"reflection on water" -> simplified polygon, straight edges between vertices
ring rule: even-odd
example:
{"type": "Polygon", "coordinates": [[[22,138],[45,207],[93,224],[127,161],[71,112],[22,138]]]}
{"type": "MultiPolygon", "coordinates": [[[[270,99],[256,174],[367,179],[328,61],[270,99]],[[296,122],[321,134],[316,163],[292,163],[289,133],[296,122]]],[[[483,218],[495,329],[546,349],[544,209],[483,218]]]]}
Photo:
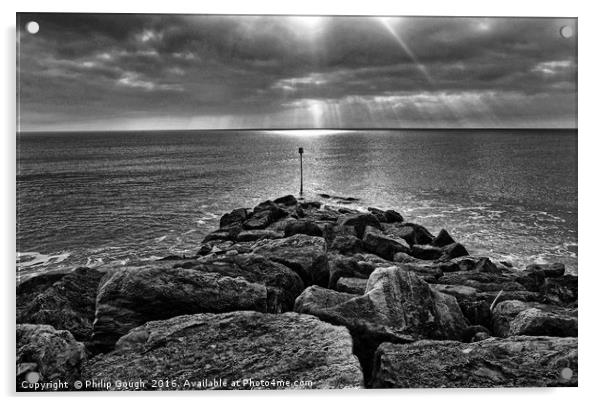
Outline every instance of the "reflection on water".
{"type": "Polygon", "coordinates": [[[410,220],[424,224],[435,233],[443,226],[467,245],[469,251],[511,261],[519,265],[535,261],[562,261],[575,273],[577,262],[577,134],[571,131],[348,131],[333,133],[291,134],[265,132],[163,132],[23,135],[18,138],[18,250],[24,254],[18,258],[25,273],[63,266],[92,265],[148,260],[170,253],[194,252],[205,233],[216,227],[223,212],[242,206],[252,206],[266,199],[298,192],[298,146],[304,147],[304,185],[306,194],[326,193],[361,198],[358,207],[374,206],[397,209],[410,220]]]}

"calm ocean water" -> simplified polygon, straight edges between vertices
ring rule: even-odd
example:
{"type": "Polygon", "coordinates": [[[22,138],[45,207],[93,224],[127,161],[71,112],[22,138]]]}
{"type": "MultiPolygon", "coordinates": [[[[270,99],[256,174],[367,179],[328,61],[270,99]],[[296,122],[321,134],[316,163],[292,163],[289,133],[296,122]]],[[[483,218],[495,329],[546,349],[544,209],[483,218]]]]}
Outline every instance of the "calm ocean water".
{"type": "Polygon", "coordinates": [[[271,131],[205,132],[183,131],[88,133],[20,134],[17,141],[17,228],[18,268],[22,275],[65,266],[94,265],[150,260],[172,253],[194,253],[205,234],[216,227],[223,213],[237,207],[254,205],[269,198],[298,193],[298,146],[305,147],[304,172],[306,197],[319,193],[360,198],[359,207],[373,206],[398,209],[408,220],[423,224],[435,233],[443,226],[472,253],[510,261],[519,266],[533,262],[563,261],[572,273],[577,273],[577,131],[556,130],[452,131],[352,131],[315,135],[301,135],[271,131]]]}

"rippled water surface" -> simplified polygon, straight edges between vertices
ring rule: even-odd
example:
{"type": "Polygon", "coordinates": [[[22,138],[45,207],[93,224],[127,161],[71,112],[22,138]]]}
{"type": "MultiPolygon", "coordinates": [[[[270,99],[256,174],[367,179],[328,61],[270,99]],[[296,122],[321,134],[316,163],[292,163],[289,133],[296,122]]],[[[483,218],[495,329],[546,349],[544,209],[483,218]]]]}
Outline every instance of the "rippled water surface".
{"type": "Polygon", "coordinates": [[[409,220],[423,224],[434,232],[444,227],[473,253],[509,260],[520,266],[530,262],[562,261],[572,272],[577,273],[577,132],[564,130],[500,131],[348,131],[332,133],[261,131],[192,132],[188,131],[37,134],[18,134],[17,191],[17,231],[18,267],[23,274],[65,266],[92,265],[153,259],[171,253],[190,253],[195,251],[204,234],[215,228],[222,213],[241,206],[252,206],[266,199],[298,192],[299,159],[296,148],[304,147],[304,178],[307,197],[319,193],[357,197],[361,208],[372,206],[397,209],[409,220]]]}

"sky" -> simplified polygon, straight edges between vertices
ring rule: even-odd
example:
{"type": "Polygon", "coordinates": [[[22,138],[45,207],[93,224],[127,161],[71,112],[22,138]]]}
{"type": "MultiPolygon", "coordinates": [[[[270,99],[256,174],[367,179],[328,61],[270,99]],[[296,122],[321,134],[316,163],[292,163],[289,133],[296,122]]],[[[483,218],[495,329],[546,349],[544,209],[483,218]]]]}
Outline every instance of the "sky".
{"type": "Polygon", "coordinates": [[[521,18],[270,16],[78,14],[19,14],[17,24],[18,129],[22,131],[278,128],[577,128],[577,19],[563,18],[521,18]],[[39,23],[39,31],[33,35],[25,29],[30,20],[39,23]]]}

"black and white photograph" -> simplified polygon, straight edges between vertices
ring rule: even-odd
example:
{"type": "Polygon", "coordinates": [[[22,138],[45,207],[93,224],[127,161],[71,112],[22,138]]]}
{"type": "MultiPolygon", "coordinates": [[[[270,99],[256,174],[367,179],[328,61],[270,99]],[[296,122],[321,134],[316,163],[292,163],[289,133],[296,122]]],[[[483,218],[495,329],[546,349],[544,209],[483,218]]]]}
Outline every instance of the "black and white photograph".
{"type": "Polygon", "coordinates": [[[418,15],[55,13],[16,13],[16,346],[16,379],[10,383],[17,392],[197,391],[214,390],[335,390],[578,387],[578,18],[573,16],[422,16],[418,15]]]}

